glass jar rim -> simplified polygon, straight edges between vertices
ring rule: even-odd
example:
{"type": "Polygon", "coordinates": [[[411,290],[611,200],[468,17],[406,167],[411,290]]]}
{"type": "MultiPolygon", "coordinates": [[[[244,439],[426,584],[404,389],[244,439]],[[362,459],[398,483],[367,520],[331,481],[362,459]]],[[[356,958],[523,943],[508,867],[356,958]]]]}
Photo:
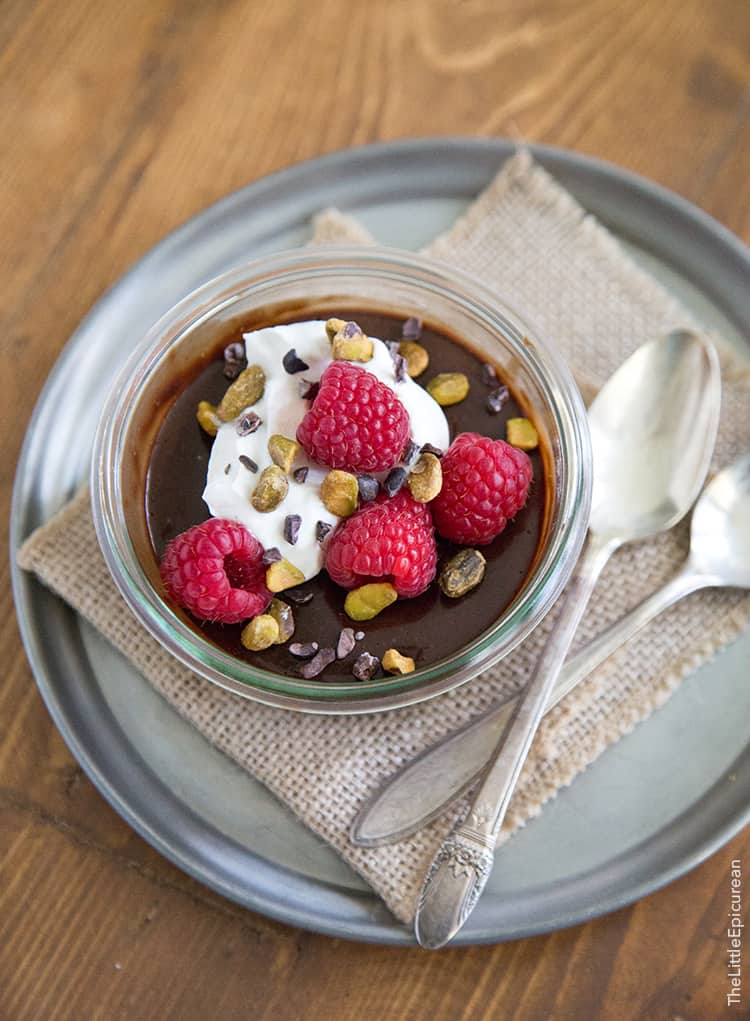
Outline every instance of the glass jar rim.
{"type": "Polygon", "coordinates": [[[417,254],[375,246],[323,245],[269,254],[226,272],[201,286],[172,308],[149,330],[127,360],[106,399],[95,438],[91,475],[92,509],[98,540],[112,577],[135,616],[178,660],[201,676],[233,692],[276,707],[323,713],[362,713],[402,707],[450,690],[489,668],[524,640],[550,609],[573,570],[586,535],[591,497],[591,453],[585,406],[566,364],[526,317],[518,314],[481,282],[447,264],[417,254]],[[157,372],[167,351],[172,350],[187,333],[241,299],[261,295],[268,287],[344,274],[372,280],[401,280],[469,310],[509,344],[540,387],[556,424],[562,473],[556,484],[560,512],[551,524],[546,546],[521,591],[490,628],[454,654],[407,675],[387,677],[367,682],[306,681],[262,670],[225,652],[188,626],[152,586],[143,569],[125,524],[120,474],[124,437],[139,389],[157,372]]]}

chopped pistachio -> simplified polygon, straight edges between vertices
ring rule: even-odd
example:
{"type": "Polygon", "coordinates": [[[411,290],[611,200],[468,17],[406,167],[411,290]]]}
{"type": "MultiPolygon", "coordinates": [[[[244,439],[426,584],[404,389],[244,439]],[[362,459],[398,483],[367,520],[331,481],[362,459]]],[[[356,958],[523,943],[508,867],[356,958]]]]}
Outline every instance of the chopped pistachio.
{"type": "Polygon", "coordinates": [[[269,614],[261,614],[248,622],[242,630],[240,638],[243,646],[247,649],[253,651],[261,651],[268,648],[279,640],[279,627],[275,618],[269,614]]]}
{"type": "Polygon", "coordinates": [[[273,644],[282,644],[286,642],[293,636],[295,628],[294,614],[291,606],[279,599],[274,598],[269,605],[267,612],[276,622],[278,626],[278,636],[273,644]]]}
{"type": "Polygon", "coordinates": [[[396,649],[390,647],[385,653],[382,659],[382,665],[383,669],[390,673],[397,674],[406,674],[414,671],[415,667],[415,662],[413,658],[403,655],[396,649]]]}
{"type": "Polygon", "coordinates": [[[422,374],[427,368],[429,364],[429,355],[426,349],[420,344],[415,341],[401,341],[398,347],[398,353],[405,359],[407,372],[410,377],[416,377],[422,374]]]}
{"type": "Polygon", "coordinates": [[[274,464],[280,467],[286,473],[288,474],[296,457],[300,450],[300,444],[279,434],[273,434],[268,441],[268,451],[274,464]]]}
{"type": "Polygon", "coordinates": [[[537,448],[539,444],[538,433],[532,422],[526,418],[510,418],[506,424],[506,430],[507,442],[511,445],[524,450],[532,450],[537,448]]]}
{"type": "Polygon", "coordinates": [[[345,360],[359,362],[366,362],[372,359],[374,351],[374,345],[371,339],[367,337],[356,322],[343,320],[338,318],[330,318],[326,324],[326,331],[332,346],[332,356],[334,360],[345,360]]]}
{"type": "Polygon", "coordinates": [[[352,474],[335,468],[327,474],[320,487],[320,495],[323,503],[327,510],[340,517],[348,517],[356,510],[359,491],[358,479],[352,474]]]}
{"type": "Polygon", "coordinates": [[[266,571],[266,586],[272,593],[277,593],[302,583],[305,579],[302,571],[286,559],[282,559],[269,565],[266,571]]]}
{"type": "Polygon", "coordinates": [[[422,453],[408,476],[407,485],[414,500],[421,503],[426,503],[432,500],[440,493],[442,486],[442,467],[439,459],[433,453],[422,453]]]}
{"type": "Polygon", "coordinates": [[[224,421],[229,421],[237,417],[241,412],[255,404],[263,395],[265,387],[265,375],[261,367],[257,365],[251,365],[244,369],[229,387],[225,393],[217,409],[219,417],[224,421]]]}
{"type": "Polygon", "coordinates": [[[358,362],[367,362],[372,359],[374,351],[373,341],[362,333],[358,333],[351,337],[345,336],[343,330],[334,336],[332,343],[332,359],[337,360],[344,360],[358,362]]]}
{"type": "Polygon", "coordinates": [[[439,578],[439,586],[446,595],[452,598],[458,598],[469,592],[480,584],[485,574],[486,560],[482,554],[476,549],[467,548],[460,551],[442,566],[439,578]]]}
{"type": "Polygon", "coordinates": [[[372,619],[388,606],[395,602],[398,596],[394,587],[388,582],[381,583],[369,583],[350,591],[345,600],[345,612],[352,620],[361,621],[372,619]]]}
{"type": "Polygon", "coordinates": [[[346,321],[342,319],[333,317],[327,320],[325,328],[329,341],[333,342],[334,337],[346,326],[346,321]]]}
{"type": "Polygon", "coordinates": [[[216,436],[221,421],[218,416],[216,407],[206,401],[200,401],[197,407],[196,413],[196,417],[202,429],[210,436],[216,436]]]}
{"type": "Polygon", "coordinates": [[[259,512],[266,513],[275,509],[287,496],[289,485],[287,477],[283,470],[276,465],[266,467],[261,474],[255,489],[251,497],[251,505],[259,512]]]}
{"type": "Polygon", "coordinates": [[[469,391],[469,380],[464,373],[454,372],[456,373],[440,373],[431,379],[426,388],[433,398],[442,406],[449,406],[460,402],[466,397],[469,391]]]}

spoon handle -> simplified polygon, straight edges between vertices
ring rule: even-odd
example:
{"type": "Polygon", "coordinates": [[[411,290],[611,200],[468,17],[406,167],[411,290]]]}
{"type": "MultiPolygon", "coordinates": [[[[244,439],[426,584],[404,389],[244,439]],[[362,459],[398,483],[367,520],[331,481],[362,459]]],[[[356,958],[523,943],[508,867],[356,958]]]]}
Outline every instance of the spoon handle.
{"type": "Polygon", "coordinates": [[[431,949],[446,945],[460,929],[473,909],[489,877],[493,864],[495,842],[519,775],[544,711],[545,706],[598,577],[617,544],[590,536],[586,550],[567,589],[552,632],[524,691],[518,699],[513,715],[488,766],[482,782],[471,803],[465,822],[458,825],[442,843],[425,876],[415,916],[415,934],[420,944],[431,949]]]}
{"type": "Polygon", "coordinates": [[[587,644],[565,664],[558,684],[553,692],[547,707],[547,711],[554,707],[594,670],[658,615],[678,601],[695,591],[716,584],[716,579],[693,570],[690,561],[686,561],[678,572],[662,586],[587,644]]]}

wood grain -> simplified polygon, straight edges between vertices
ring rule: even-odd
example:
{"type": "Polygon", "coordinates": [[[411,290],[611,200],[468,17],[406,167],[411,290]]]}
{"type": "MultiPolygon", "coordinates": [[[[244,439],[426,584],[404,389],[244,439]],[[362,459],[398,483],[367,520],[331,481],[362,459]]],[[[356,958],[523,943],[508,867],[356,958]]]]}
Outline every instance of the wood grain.
{"type": "MultiPolygon", "coordinates": [[[[750,242],[750,8],[745,0],[628,0],[466,1],[328,0],[258,2],[181,0],[6,0],[0,7],[0,187],[0,291],[3,400],[0,404],[0,539],[7,550],[7,513],[18,450],[38,392],[66,339],[93,302],[164,233],[227,192],[291,162],[366,141],[430,134],[502,134],[576,148],[638,171],[680,192],[750,242]]],[[[536,1021],[541,1018],[693,1021],[750,1016],[750,987],[740,1008],[726,1008],[726,919],[730,860],[750,861],[750,834],[747,830],[691,874],[631,907],[564,932],[504,945],[428,953],[349,944],[280,926],[220,899],[165,862],[114,814],[80,771],[55,730],[36,692],[15,625],[5,557],[0,572],[0,870],[0,1020],[7,1021],[78,1019],[402,1019],[536,1021]]]]}

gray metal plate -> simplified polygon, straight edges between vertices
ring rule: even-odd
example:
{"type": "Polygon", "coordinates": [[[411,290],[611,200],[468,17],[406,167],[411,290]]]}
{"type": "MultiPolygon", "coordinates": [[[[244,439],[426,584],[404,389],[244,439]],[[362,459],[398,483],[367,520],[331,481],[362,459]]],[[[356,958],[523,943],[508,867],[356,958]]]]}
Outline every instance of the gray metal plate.
{"type": "MultiPolygon", "coordinates": [[[[143,836],[181,868],[233,900],[288,923],[346,938],[405,944],[413,941],[364,883],[263,788],[214,749],[160,699],[137,673],[75,614],[13,566],[13,583],[23,639],[43,698],[73,754],[112,805],[143,836]]],[[[69,341],[42,393],[19,461],[12,514],[12,548],[63,504],[86,475],[94,427],[108,384],[137,338],[168,307],[215,274],[263,252],[300,245],[308,239],[310,216],[331,203],[357,214],[382,243],[416,248],[448,225],[489,180],[512,148],[508,142],[478,139],[423,139],[349,150],[293,167],[248,186],[197,216],[160,243],[99,302],[69,341]]],[[[722,845],[750,819],[750,758],[746,722],[750,715],[750,636],[745,636],[692,676],[664,708],[607,752],[507,845],[480,904],[455,942],[467,944],[514,938],[573,924],[631,902],[688,870],[722,845]]],[[[532,146],[535,156],[590,210],[624,239],[633,253],[703,318],[748,353],[750,256],[744,246],[716,222],[678,197],[612,166],[560,150],[532,146]]]]}

